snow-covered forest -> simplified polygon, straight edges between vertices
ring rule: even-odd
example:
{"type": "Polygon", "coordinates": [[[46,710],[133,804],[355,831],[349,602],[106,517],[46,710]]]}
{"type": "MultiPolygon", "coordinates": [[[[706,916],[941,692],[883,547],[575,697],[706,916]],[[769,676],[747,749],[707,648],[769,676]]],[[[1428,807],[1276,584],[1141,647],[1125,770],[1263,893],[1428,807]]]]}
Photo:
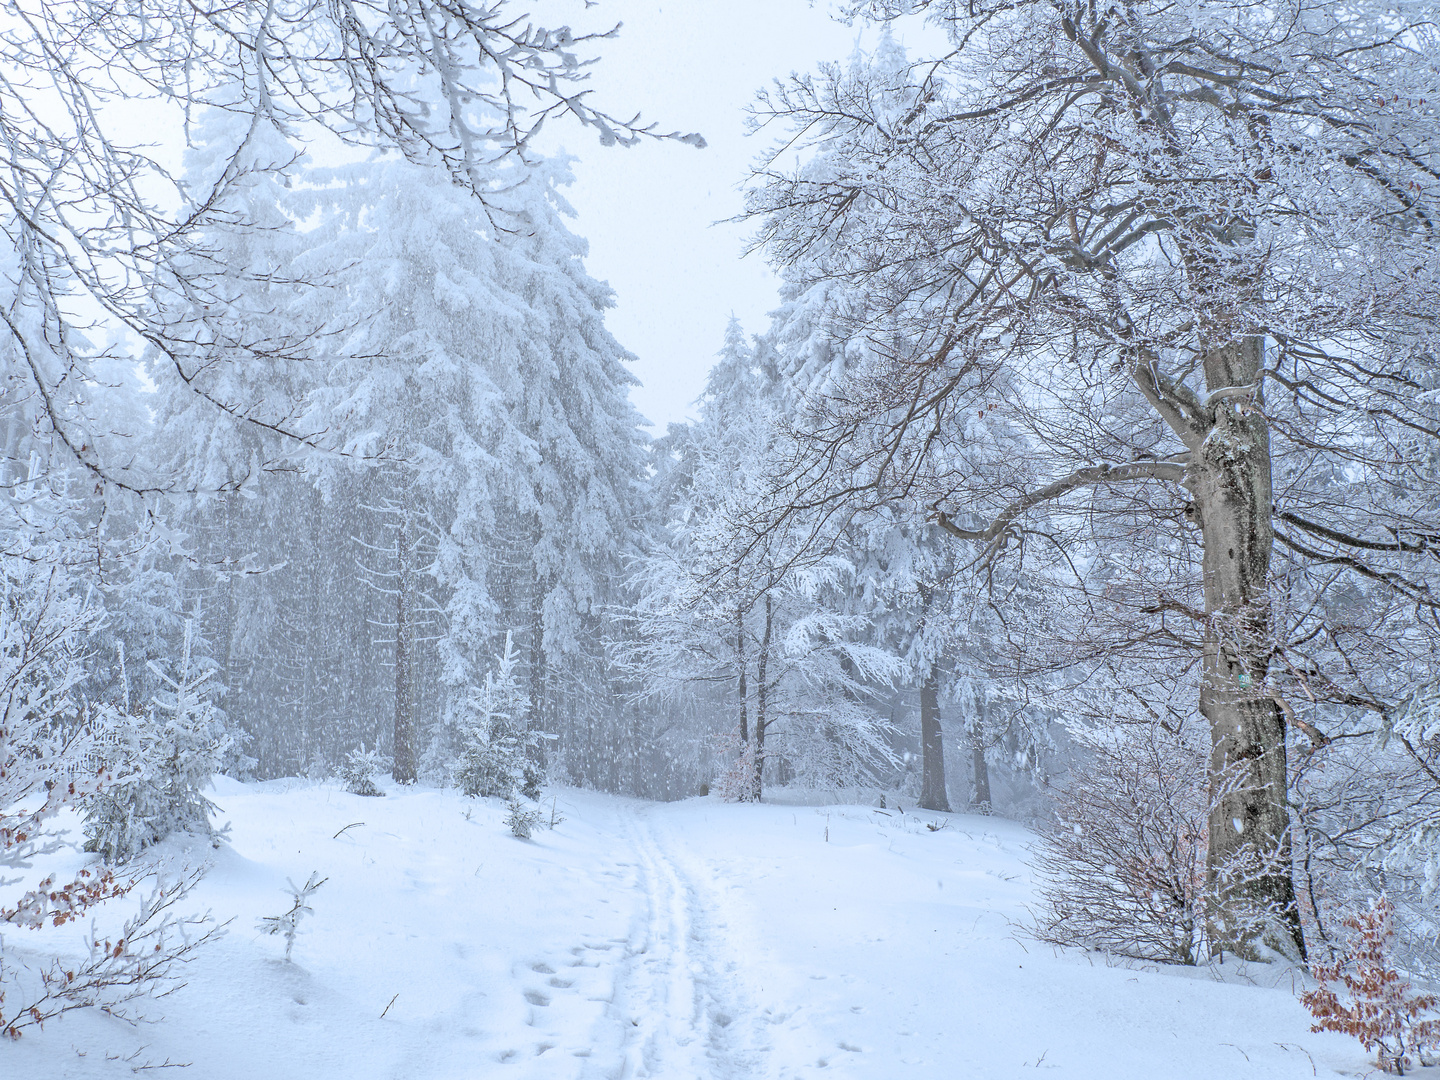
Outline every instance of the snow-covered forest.
{"type": "Polygon", "coordinates": [[[729,320],[687,419],[654,431],[632,402],[634,357],[606,323],[617,297],[589,271],[573,163],[544,130],[562,128],[579,154],[706,153],[704,134],[603,94],[604,56],[625,2],[8,0],[0,20],[0,1030],[0,1075],[103,1076],[172,1068],[199,1076],[1008,1076],[1056,1066],[1086,1077],[1355,1075],[1428,1069],[1440,1051],[1440,119],[1440,23],[1433,3],[1395,0],[1095,4],[1065,0],[837,0],[829,14],[855,26],[853,54],[755,89],[743,221],[782,288],[763,326],[729,320]]]}

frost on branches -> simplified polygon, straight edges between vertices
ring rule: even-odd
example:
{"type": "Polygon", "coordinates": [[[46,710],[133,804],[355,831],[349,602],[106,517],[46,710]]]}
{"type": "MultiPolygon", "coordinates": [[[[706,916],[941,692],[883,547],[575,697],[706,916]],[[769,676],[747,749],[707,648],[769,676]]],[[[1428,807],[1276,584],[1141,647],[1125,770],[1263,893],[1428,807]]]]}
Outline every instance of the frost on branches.
{"type": "Polygon", "coordinates": [[[285,961],[290,964],[300,922],[305,916],[315,914],[309,904],[309,899],[329,878],[319,878],[318,872],[312,872],[304,885],[298,886],[292,880],[287,878],[287,890],[291,897],[291,908],[280,915],[262,917],[256,928],[265,934],[283,936],[285,943],[285,961]]]}
{"type": "MultiPolygon", "coordinates": [[[[83,868],[69,881],[38,873],[36,863],[66,847],[54,820],[63,810],[104,794],[116,778],[96,760],[94,732],[115,720],[105,707],[80,708],[72,691],[82,679],[86,642],[98,625],[102,612],[73,593],[60,567],[0,556],[0,928],[32,930],[69,926],[105,901],[123,897],[139,884],[102,865],[83,868]]],[[[0,935],[0,1032],[18,1039],[24,1030],[75,1009],[98,1006],[123,1017],[127,1003],[167,986],[172,968],[214,935],[203,919],[176,916],[171,909],[195,881],[198,875],[176,882],[159,881],[109,936],[91,927],[84,956],[37,955],[10,935],[0,935]]]]}
{"type": "Polygon", "coordinates": [[[461,733],[461,756],[456,768],[456,777],[462,792],[471,797],[496,796],[510,801],[518,790],[530,799],[538,798],[544,778],[538,762],[541,734],[527,730],[526,719],[528,697],[520,682],[520,661],[511,633],[507,632],[504,650],[498,657],[496,669],[487,673],[484,684],[471,695],[461,733]]]}
{"type": "Polygon", "coordinates": [[[538,808],[529,808],[521,799],[518,793],[512,793],[507,803],[507,814],[505,822],[514,837],[521,839],[530,839],[535,829],[541,822],[544,815],[538,808]]]}
{"type": "Polygon", "coordinates": [[[7,890],[24,883],[34,861],[60,850],[63,845],[53,820],[62,810],[103,789],[111,778],[92,758],[94,713],[78,711],[70,691],[84,677],[81,665],[83,638],[95,628],[102,613],[65,591],[61,571],[7,558],[0,560],[0,718],[0,891],[0,923],[34,929],[48,922],[58,927],[81,916],[91,905],[125,892],[110,870],[82,870],[74,880],[62,884],[49,875],[15,898],[7,890]]]}
{"type": "Polygon", "coordinates": [[[1075,732],[1083,756],[1056,795],[1056,818],[1043,826],[1035,858],[1042,909],[1035,932],[1041,940],[1062,945],[1077,945],[1141,959],[1193,965],[1202,958],[1204,884],[1207,837],[1206,753],[1196,724],[1175,734],[1154,722],[1075,732]]]}
{"type": "Polygon", "coordinates": [[[1320,985],[1300,998],[1316,1019],[1312,1031],[1333,1031],[1355,1036],[1367,1050],[1377,1052],[1376,1065],[1385,1073],[1400,1075],[1440,1039],[1440,1021],[1426,1018],[1440,1003],[1435,995],[1415,991],[1401,972],[1396,969],[1389,951],[1393,933],[1393,905],[1382,895],[1366,910],[1353,915],[1343,923],[1352,932],[1344,950],[1330,962],[1312,964],[1312,972],[1320,985]]]}
{"type": "Polygon", "coordinates": [[[174,833],[187,832],[214,840],[218,837],[209,820],[217,808],[203,793],[234,753],[236,741],[207,693],[212,670],[198,670],[192,656],[193,622],[187,622],[180,665],[173,676],[151,661],[150,668],[167,689],[157,695],[148,711],[138,716],[115,716],[97,754],[115,774],[115,781],[85,799],[87,851],[100,853],[107,862],[123,862],[174,833]]]}
{"type": "Polygon", "coordinates": [[[374,750],[353,750],[348,755],[345,763],[340,766],[339,775],[344,782],[346,791],[352,794],[368,797],[383,797],[387,793],[375,784],[373,776],[387,767],[384,759],[374,750]]]}

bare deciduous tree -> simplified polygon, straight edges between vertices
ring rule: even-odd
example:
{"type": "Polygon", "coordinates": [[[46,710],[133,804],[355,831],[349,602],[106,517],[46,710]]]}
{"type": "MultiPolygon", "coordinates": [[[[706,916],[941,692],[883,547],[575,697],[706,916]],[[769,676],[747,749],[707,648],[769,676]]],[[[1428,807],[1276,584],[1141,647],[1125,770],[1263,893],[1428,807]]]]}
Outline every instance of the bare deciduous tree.
{"type": "Polygon", "coordinates": [[[1304,954],[1290,865],[1286,772],[1287,697],[1304,692],[1349,708],[1384,698],[1429,663],[1435,608],[1437,373],[1440,255],[1434,224],[1440,189],[1440,70],[1432,7],[1408,3],[1338,8],[1305,0],[1265,6],[877,0],[856,10],[882,19],[923,13],[948,34],[951,52],[911,64],[887,36],[873,59],[795,79],[761,98],[758,119],[790,127],[784,153],[802,147],[800,166],[787,172],[778,152],[749,197],[765,248],[790,276],[793,303],[822,309],[829,343],[792,356],[791,377],[806,401],[789,466],[750,535],[759,544],[776,516],[804,517],[822,542],[838,522],[903,492],[933,504],[938,522],[989,566],[1041,543],[1060,552],[1093,622],[1101,611],[1152,660],[1169,648],[1177,674],[1199,656],[1198,699],[1212,735],[1208,877],[1219,896],[1211,943],[1250,956],[1263,945],[1304,954]],[[1338,575],[1374,583],[1423,617],[1399,670],[1348,664],[1346,632],[1322,600],[1338,575]],[[1102,575],[1094,570],[1119,522],[1149,545],[1102,575]]]}

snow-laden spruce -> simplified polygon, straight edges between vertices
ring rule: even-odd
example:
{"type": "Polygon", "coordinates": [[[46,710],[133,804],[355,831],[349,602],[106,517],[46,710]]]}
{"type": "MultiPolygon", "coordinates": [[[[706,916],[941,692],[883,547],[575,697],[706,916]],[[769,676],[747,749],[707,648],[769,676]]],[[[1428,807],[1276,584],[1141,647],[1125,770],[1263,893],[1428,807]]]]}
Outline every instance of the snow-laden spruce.
{"type": "Polygon", "coordinates": [[[473,691],[467,702],[459,730],[461,753],[452,772],[461,791],[470,797],[494,797],[513,802],[520,794],[532,800],[538,798],[545,777],[539,764],[545,743],[543,734],[527,727],[528,700],[519,679],[520,662],[511,633],[506,634],[504,650],[496,659],[495,667],[486,673],[484,683],[473,691]]]}
{"type": "Polygon", "coordinates": [[[237,740],[212,699],[214,667],[201,667],[193,653],[193,622],[187,620],[180,659],[170,672],[152,661],[150,665],[165,687],[142,712],[116,712],[100,734],[95,754],[115,778],[85,801],[85,850],[98,853],[107,863],[126,862],[145,848],[179,832],[215,840],[218,835],[210,820],[218,809],[205,794],[216,775],[224,771],[236,755],[237,740]]]}

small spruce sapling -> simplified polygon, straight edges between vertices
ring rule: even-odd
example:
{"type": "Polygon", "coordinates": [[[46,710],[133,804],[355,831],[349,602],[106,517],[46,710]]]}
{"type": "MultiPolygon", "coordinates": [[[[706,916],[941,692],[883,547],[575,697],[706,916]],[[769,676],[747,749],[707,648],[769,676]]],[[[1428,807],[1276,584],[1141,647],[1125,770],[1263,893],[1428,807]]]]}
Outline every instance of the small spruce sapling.
{"type": "Polygon", "coordinates": [[[25,1031],[76,1009],[97,1008],[122,1019],[134,1019],[128,1003],[171,990],[186,961],[218,932],[202,917],[175,915],[174,907],[199,877],[199,871],[178,882],[158,883],[113,938],[87,934],[88,956],[59,955],[19,958],[12,953],[17,932],[73,926],[107,901],[132,893],[140,882],[105,865],[87,865],[65,874],[31,875],[36,861],[67,848],[58,816],[107,791],[114,780],[95,735],[114,726],[109,706],[81,703],[73,690],[84,677],[85,646],[104,613],[70,587],[62,569],[0,554],[0,730],[0,989],[0,1034],[18,1040],[25,1031]]]}
{"type": "Polygon", "coordinates": [[[287,879],[287,886],[292,898],[292,907],[282,915],[262,917],[256,928],[269,935],[283,934],[285,941],[285,961],[290,962],[300,920],[306,915],[314,914],[308,903],[310,896],[326,882],[328,878],[317,880],[318,872],[312,872],[304,885],[297,887],[291,879],[287,879]]]}
{"type": "Polygon", "coordinates": [[[345,785],[346,791],[352,794],[368,797],[383,797],[387,793],[378,787],[372,778],[376,773],[385,771],[388,767],[376,750],[352,750],[348,755],[346,761],[339,767],[339,775],[345,785]]]}
{"type": "Polygon", "coordinates": [[[472,693],[467,704],[467,715],[461,727],[461,755],[454,772],[463,793],[472,797],[495,796],[509,800],[518,789],[528,798],[537,799],[545,777],[537,764],[540,734],[528,730],[526,724],[527,698],[519,676],[520,659],[511,633],[507,632],[504,650],[498,657],[495,669],[487,673],[484,684],[472,693]]]}
{"type": "Polygon", "coordinates": [[[186,621],[181,662],[173,676],[153,661],[148,666],[166,685],[145,712],[137,715],[116,714],[101,737],[97,753],[115,773],[115,781],[85,800],[85,850],[101,854],[108,863],[129,860],[143,849],[177,832],[192,832],[218,843],[221,836],[209,821],[218,808],[203,794],[216,774],[223,771],[237,750],[237,741],[209,696],[213,669],[198,671],[192,658],[193,620],[186,621]]]}
{"type": "Polygon", "coordinates": [[[527,807],[517,792],[512,794],[507,804],[508,812],[505,822],[515,837],[523,839],[530,839],[536,827],[542,820],[544,816],[541,810],[527,807]]]}
{"type": "Polygon", "coordinates": [[[1440,1041],[1440,1021],[1424,1018],[1440,1004],[1435,995],[1416,992],[1394,965],[1389,952],[1393,933],[1393,906],[1383,894],[1366,910],[1343,921],[1352,932],[1344,950],[1329,963],[1313,963],[1312,972],[1320,985],[1299,998],[1316,1019],[1311,1031],[1332,1031],[1355,1036],[1367,1051],[1376,1051],[1378,1068],[1385,1073],[1400,1075],[1413,1063],[1412,1054],[1418,1056],[1440,1041]]]}

